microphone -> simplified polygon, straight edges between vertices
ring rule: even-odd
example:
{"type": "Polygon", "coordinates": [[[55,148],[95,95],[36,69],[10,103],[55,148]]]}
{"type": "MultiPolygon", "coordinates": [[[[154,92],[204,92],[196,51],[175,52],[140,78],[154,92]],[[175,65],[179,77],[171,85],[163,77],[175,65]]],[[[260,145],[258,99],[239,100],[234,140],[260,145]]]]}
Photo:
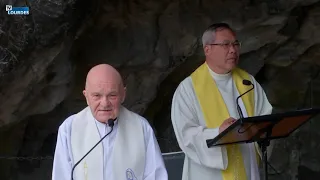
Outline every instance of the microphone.
{"type": "Polygon", "coordinates": [[[101,141],[102,143],[102,140],[110,134],[113,130],[114,122],[116,119],[112,120],[114,119],[110,119],[108,121],[108,125],[111,127],[111,131],[108,133],[97,142],[84,156],[73,166],[71,173],[71,180],[73,180],[73,174],[75,167],[89,154],[101,141]]]}
{"type": "Polygon", "coordinates": [[[254,89],[254,86],[251,81],[245,79],[242,81],[243,85],[250,86],[248,85],[252,85],[252,88],[247,91],[239,96],[238,96],[236,100],[237,108],[240,118],[241,119],[243,119],[243,114],[241,109],[239,105],[239,98],[246,94],[247,93],[254,89]]]}

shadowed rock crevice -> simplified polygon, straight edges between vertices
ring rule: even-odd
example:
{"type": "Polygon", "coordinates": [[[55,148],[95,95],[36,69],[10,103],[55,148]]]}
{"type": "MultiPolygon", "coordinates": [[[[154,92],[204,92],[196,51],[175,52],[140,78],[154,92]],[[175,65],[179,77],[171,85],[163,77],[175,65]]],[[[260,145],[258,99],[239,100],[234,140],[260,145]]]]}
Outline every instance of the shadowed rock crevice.
{"type": "Polygon", "coordinates": [[[151,102],[146,110],[143,115],[153,124],[162,152],[170,152],[181,151],[177,144],[175,136],[173,132],[171,118],[171,106],[173,95],[180,82],[184,80],[188,76],[198,67],[204,62],[205,58],[202,54],[202,46],[199,44],[195,51],[191,56],[187,57],[182,57],[183,61],[180,65],[173,70],[160,84],[157,93],[156,98],[151,102]]]}
{"type": "Polygon", "coordinates": [[[320,177],[320,171],[314,171],[304,166],[299,166],[299,172],[298,179],[311,180],[312,180],[316,177],[320,177]]]}
{"type": "Polygon", "coordinates": [[[314,6],[314,5],[310,6],[298,6],[291,10],[286,23],[284,27],[280,30],[279,29],[279,34],[285,35],[286,36],[291,37],[297,34],[299,31],[310,8],[314,6]]]}

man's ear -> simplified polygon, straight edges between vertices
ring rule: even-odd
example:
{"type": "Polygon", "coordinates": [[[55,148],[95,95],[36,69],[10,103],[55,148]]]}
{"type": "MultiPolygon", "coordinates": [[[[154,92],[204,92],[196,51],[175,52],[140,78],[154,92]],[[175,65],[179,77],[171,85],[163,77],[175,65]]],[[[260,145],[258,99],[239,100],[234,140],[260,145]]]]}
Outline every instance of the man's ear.
{"type": "Polygon", "coordinates": [[[126,87],[124,87],[123,90],[121,102],[122,104],[125,100],[126,94],[126,87]]]}
{"type": "Polygon", "coordinates": [[[208,45],[205,45],[204,49],[204,53],[205,55],[209,55],[211,49],[210,48],[208,45]]]}
{"type": "Polygon", "coordinates": [[[87,94],[86,90],[83,90],[83,94],[85,97],[87,104],[88,105],[89,105],[88,98],[87,99],[88,94],[87,94]]]}

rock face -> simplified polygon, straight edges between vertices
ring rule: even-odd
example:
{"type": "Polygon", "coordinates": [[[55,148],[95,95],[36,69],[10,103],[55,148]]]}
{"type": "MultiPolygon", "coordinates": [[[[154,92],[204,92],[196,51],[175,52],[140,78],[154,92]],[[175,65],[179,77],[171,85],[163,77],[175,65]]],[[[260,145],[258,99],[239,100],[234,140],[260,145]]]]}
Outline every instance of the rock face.
{"type": "MultiPolygon", "coordinates": [[[[178,84],[204,61],[201,45],[201,35],[206,27],[215,22],[227,22],[236,29],[240,41],[242,41],[240,66],[255,76],[265,90],[268,97],[276,112],[280,112],[294,109],[319,106],[320,98],[316,96],[320,90],[319,70],[320,60],[320,2],[316,0],[291,1],[287,0],[261,1],[254,0],[242,1],[231,0],[223,1],[202,0],[166,1],[94,1],[72,0],[32,1],[28,2],[11,0],[6,2],[0,1],[0,9],[4,9],[5,3],[17,6],[29,5],[31,14],[27,16],[8,16],[5,11],[1,11],[0,34],[0,156],[52,156],[54,151],[57,129],[65,118],[83,108],[86,104],[81,93],[87,71],[95,64],[108,63],[117,67],[123,76],[128,90],[127,98],[125,104],[128,108],[146,117],[154,128],[163,152],[179,151],[171,125],[170,116],[171,98],[178,84]]],[[[271,157],[271,163],[282,175],[273,175],[271,179],[310,179],[320,174],[320,164],[315,160],[320,158],[317,150],[319,135],[319,118],[315,118],[287,139],[276,141],[276,146],[271,157]]],[[[51,160],[34,160],[30,161],[1,158],[1,179],[50,179],[51,171],[51,160]]]]}

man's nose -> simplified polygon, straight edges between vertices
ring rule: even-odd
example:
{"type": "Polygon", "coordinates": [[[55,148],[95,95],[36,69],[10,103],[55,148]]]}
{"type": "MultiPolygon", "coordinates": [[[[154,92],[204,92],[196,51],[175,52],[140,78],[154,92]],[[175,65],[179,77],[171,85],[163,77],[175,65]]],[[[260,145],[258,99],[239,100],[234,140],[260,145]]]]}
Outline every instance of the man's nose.
{"type": "Polygon", "coordinates": [[[110,105],[111,103],[108,97],[106,96],[102,98],[100,104],[102,105],[100,106],[106,107],[110,105]]]}
{"type": "Polygon", "coordinates": [[[229,47],[229,53],[234,53],[238,50],[237,49],[236,45],[232,44],[230,44],[229,47]]]}

